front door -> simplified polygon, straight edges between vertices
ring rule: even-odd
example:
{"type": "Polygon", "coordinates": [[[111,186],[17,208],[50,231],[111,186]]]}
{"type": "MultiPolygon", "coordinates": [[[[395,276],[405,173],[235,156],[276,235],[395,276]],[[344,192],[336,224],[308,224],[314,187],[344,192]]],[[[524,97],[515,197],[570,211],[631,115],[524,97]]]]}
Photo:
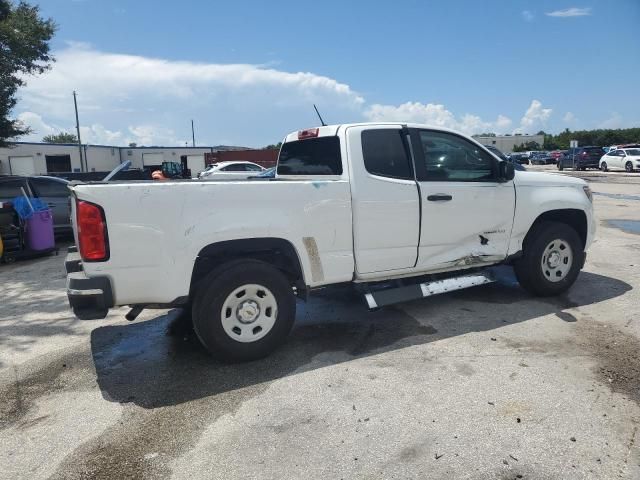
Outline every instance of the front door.
{"type": "Polygon", "coordinates": [[[498,159],[476,144],[454,133],[431,130],[416,130],[411,132],[416,155],[416,168],[422,196],[422,224],[417,269],[429,271],[463,268],[500,261],[506,257],[512,228],[515,205],[515,191],[513,181],[503,183],[498,181],[498,159]]]}
{"type": "Polygon", "coordinates": [[[359,127],[350,127],[347,131],[347,150],[351,156],[350,163],[352,183],[351,188],[353,218],[354,250],[357,274],[367,274],[397,270],[412,269],[416,264],[420,224],[420,208],[419,195],[410,158],[407,130],[396,126],[381,126],[375,129],[359,127]]]}

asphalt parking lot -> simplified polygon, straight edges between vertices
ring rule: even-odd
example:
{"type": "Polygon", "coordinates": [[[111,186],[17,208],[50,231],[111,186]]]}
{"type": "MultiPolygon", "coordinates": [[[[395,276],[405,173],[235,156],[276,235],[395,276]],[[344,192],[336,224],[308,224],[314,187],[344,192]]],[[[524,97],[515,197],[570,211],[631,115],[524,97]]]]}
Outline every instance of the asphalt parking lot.
{"type": "MultiPolygon", "coordinates": [[[[62,255],[0,267],[0,470],[2,478],[186,478],[291,478],[636,479],[640,478],[640,207],[640,173],[564,172],[586,178],[592,186],[599,229],[583,272],[569,293],[558,298],[536,299],[520,288],[507,268],[500,283],[417,301],[369,313],[355,293],[331,288],[298,305],[298,323],[286,346],[265,360],[237,365],[221,365],[207,356],[177,311],[146,311],[133,323],[126,322],[122,308],[101,321],[78,321],[67,308],[62,255]]],[[[531,170],[554,170],[551,166],[531,170]]]]}

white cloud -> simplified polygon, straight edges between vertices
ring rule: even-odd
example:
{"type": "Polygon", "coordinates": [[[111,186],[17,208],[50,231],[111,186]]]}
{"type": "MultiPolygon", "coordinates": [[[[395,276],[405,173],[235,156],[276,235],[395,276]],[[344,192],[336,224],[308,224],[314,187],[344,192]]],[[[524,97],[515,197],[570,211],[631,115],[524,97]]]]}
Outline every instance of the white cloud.
{"type": "Polygon", "coordinates": [[[535,16],[532,12],[528,10],[525,10],[520,13],[525,21],[530,22],[534,20],[535,16]]]}
{"type": "Polygon", "coordinates": [[[18,139],[24,141],[41,141],[44,136],[58,133],[62,130],[57,127],[50,125],[43,120],[42,116],[36,113],[27,111],[20,113],[16,118],[25,125],[31,128],[31,133],[18,139]]]}
{"type": "Polygon", "coordinates": [[[598,128],[609,129],[613,129],[622,128],[624,125],[624,121],[621,115],[617,112],[613,112],[610,117],[605,120],[598,125],[598,128]]]}
{"type": "Polygon", "coordinates": [[[572,7],[567,9],[562,10],[558,10],[546,13],[547,16],[562,18],[574,17],[581,16],[591,16],[591,7],[585,8],[572,7]]]}
{"type": "Polygon", "coordinates": [[[576,119],[575,115],[571,112],[566,112],[564,116],[563,117],[563,121],[566,123],[572,123],[576,121],[576,119]]]}
{"type": "Polygon", "coordinates": [[[466,114],[458,118],[442,104],[407,102],[397,106],[391,105],[373,104],[363,113],[369,121],[401,121],[426,124],[438,127],[443,127],[461,131],[468,134],[481,133],[497,129],[503,130],[511,126],[511,120],[503,115],[499,115],[496,121],[486,121],[476,115],[466,114]]]}
{"type": "Polygon", "coordinates": [[[81,125],[89,125],[86,136],[102,141],[115,141],[123,144],[130,138],[139,138],[141,143],[178,140],[190,137],[190,119],[195,119],[199,143],[214,143],[222,137],[245,145],[248,138],[257,142],[274,143],[290,130],[317,123],[312,104],[316,102],[327,120],[358,120],[364,99],[348,85],[328,77],[307,72],[286,72],[262,65],[198,63],[101,52],[85,44],[71,42],[65,49],[55,52],[57,61],[49,72],[37,77],[26,77],[27,86],[20,91],[19,111],[46,113],[48,123],[74,125],[72,90],[77,90],[81,125]],[[251,134],[247,134],[246,127],[251,127],[251,134]],[[124,125],[132,126],[123,131],[124,125]]]}
{"type": "Polygon", "coordinates": [[[519,131],[530,132],[538,127],[545,127],[547,122],[551,115],[553,110],[550,108],[543,108],[542,103],[538,100],[534,99],[521,119],[519,131]]]}

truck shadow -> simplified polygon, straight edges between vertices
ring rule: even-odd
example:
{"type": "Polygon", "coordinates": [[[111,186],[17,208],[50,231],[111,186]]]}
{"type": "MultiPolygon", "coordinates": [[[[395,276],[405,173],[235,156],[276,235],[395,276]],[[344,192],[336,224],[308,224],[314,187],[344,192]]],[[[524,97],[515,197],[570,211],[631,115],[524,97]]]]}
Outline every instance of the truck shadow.
{"type": "Polygon", "coordinates": [[[147,409],[175,405],[274,380],[302,372],[359,358],[431,342],[471,332],[485,331],[555,313],[560,321],[576,321],[575,316],[563,310],[596,303],[618,297],[633,288],[623,281],[584,271],[568,295],[546,299],[534,298],[519,287],[510,270],[502,273],[499,283],[408,303],[399,308],[389,308],[374,312],[367,311],[360,298],[350,289],[331,288],[311,297],[307,304],[299,303],[296,327],[284,346],[266,359],[242,364],[223,364],[212,359],[200,345],[196,337],[176,310],[141,323],[100,327],[92,331],[91,346],[99,386],[106,400],[124,403],[130,402],[147,409]],[[405,312],[421,309],[419,320],[405,312]]]}

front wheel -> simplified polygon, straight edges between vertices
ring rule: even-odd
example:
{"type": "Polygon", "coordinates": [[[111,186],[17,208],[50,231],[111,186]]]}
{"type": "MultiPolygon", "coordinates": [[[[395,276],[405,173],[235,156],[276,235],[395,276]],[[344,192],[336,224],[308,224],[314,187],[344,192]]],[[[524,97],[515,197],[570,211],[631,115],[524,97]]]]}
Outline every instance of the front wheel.
{"type": "Polygon", "coordinates": [[[608,166],[606,162],[602,162],[600,166],[601,171],[606,172],[608,171],[608,166]]]}
{"type": "Polygon", "coordinates": [[[625,167],[626,172],[631,173],[634,171],[633,165],[631,161],[627,161],[629,162],[626,162],[625,167]]]}
{"type": "Polygon", "coordinates": [[[193,312],[194,329],[201,342],[214,357],[226,361],[246,361],[258,359],[266,356],[284,342],[294,323],[296,306],[293,291],[290,283],[283,273],[266,263],[252,260],[232,262],[213,271],[204,280],[194,299],[193,312]]]}
{"type": "Polygon", "coordinates": [[[584,256],[582,242],[577,232],[569,226],[563,223],[552,221],[546,221],[536,225],[528,235],[523,251],[523,256],[515,262],[514,267],[517,279],[523,288],[537,296],[551,296],[561,294],[570,288],[575,281],[583,264],[584,256]]]}

